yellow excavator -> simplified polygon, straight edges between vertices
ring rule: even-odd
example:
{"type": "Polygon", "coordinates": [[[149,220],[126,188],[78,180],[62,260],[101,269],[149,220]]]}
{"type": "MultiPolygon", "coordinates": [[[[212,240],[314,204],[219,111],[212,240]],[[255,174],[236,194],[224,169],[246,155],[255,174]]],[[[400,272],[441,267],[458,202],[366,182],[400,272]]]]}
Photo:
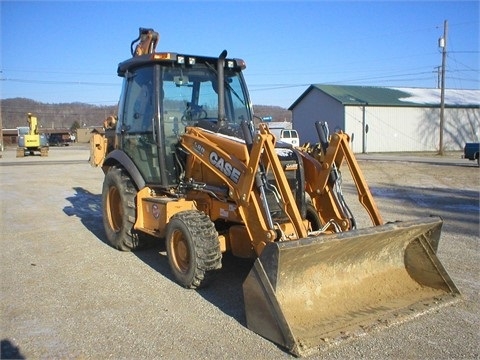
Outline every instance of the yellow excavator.
{"type": "Polygon", "coordinates": [[[17,127],[18,133],[18,145],[16,153],[16,157],[23,157],[27,154],[29,155],[33,155],[37,152],[40,152],[40,156],[44,157],[48,156],[49,147],[48,145],[48,141],[45,134],[40,134],[38,127],[38,122],[37,117],[28,112],[27,116],[28,118],[28,126],[17,127]]]}
{"type": "Polygon", "coordinates": [[[279,142],[264,123],[253,124],[255,119],[242,73],[246,66],[244,60],[228,57],[225,50],[217,58],[155,51],[159,36],[153,29],[140,28],[139,37],[131,43],[132,58],[118,64],[118,73],[124,80],[117,116],[105,120],[105,135],[95,134],[91,140],[91,164],[102,168],[105,174],[102,192],[103,220],[107,241],[118,250],[130,251],[149,244],[153,238],[164,242],[171,270],[177,282],[188,289],[206,285],[210,274],[222,266],[222,254],[228,252],[238,257],[254,259],[253,266],[243,284],[245,311],[248,328],[300,357],[338,340],[365,332],[382,324],[403,321],[459,298],[459,292],[436,255],[442,224],[439,217],[428,217],[412,221],[384,223],[350,146],[348,134],[340,132],[329,135],[327,123],[316,123],[319,144],[297,148],[279,142]],[[346,163],[355,183],[359,200],[371,219],[372,227],[359,228],[341,190],[342,168],[346,163]]]}

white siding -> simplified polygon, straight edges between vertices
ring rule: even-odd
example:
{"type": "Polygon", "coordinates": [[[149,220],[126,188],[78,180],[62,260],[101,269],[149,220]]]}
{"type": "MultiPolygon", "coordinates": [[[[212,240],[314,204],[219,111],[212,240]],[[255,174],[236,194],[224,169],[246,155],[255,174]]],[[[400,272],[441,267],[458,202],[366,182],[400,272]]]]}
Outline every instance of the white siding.
{"type": "MultiPolygon", "coordinates": [[[[362,126],[363,106],[349,106],[345,108],[345,127],[344,132],[350,136],[353,152],[362,152],[362,126]]],[[[368,112],[368,106],[364,109],[368,112]]]]}
{"type": "MultiPolygon", "coordinates": [[[[420,151],[438,151],[439,143],[439,109],[432,108],[394,107],[371,107],[367,106],[365,116],[369,129],[366,135],[366,152],[397,152],[420,151]]],[[[444,142],[445,150],[461,150],[465,142],[476,140],[472,129],[476,129],[478,138],[480,126],[480,116],[479,109],[456,109],[446,108],[445,113],[444,142]]],[[[361,106],[346,106],[345,116],[346,120],[346,132],[350,135],[354,134],[353,148],[354,152],[362,152],[362,119],[363,111],[361,106]]]]}
{"type": "MultiPolygon", "coordinates": [[[[445,113],[444,140],[445,150],[462,150],[466,142],[476,142],[480,141],[480,108],[446,108],[445,113]]],[[[429,114],[425,114],[424,121],[419,128],[424,131],[424,137],[428,140],[429,135],[435,138],[435,140],[429,140],[435,145],[435,149],[438,149],[440,109],[435,109],[429,114]]]]}
{"type": "Polygon", "coordinates": [[[335,128],[344,129],[345,125],[344,120],[344,109],[343,105],[331,97],[324,95],[317,89],[313,89],[292,109],[292,118],[293,128],[298,131],[301,145],[307,142],[316,143],[319,141],[315,126],[316,121],[327,122],[332,133],[335,128]]]}
{"type": "MultiPolygon", "coordinates": [[[[415,108],[377,107],[365,106],[365,121],[368,126],[368,131],[365,138],[366,142],[366,152],[386,152],[409,151],[425,151],[429,148],[421,142],[417,131],[418,125],[418,119],[421,115],[421,108],[415,108]]],[[[359,106],[346,106],[347,134],[355,133],[353,147],[354,152],[362,152],[362,124],[363,108],[359,106]]]]}

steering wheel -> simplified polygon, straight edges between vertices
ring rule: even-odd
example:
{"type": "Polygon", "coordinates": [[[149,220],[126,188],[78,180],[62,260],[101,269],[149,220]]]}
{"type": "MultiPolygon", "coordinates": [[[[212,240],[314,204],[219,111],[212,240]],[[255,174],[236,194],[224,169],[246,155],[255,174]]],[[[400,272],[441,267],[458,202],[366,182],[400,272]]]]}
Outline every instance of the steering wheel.
{"type": "Polygon", "coordinates": [[[186,108],[181,119],[182,124],[186,126],[191,124],[191,122],[196,121],[207,118],[208,114],[207,113],[203,108],[203,106],[196,105],[194,104],[188,103],[186,108]]]}

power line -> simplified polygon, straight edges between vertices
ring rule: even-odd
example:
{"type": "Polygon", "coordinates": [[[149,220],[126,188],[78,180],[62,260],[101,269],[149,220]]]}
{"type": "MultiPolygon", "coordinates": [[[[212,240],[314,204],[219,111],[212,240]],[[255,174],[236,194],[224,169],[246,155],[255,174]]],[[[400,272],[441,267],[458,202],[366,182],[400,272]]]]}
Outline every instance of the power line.
{"type": "Polygon", "coordinates": [[[77,85],[100,86],[118,86],[118,84],[110,83],[91,82],[77,81],[66,81],[44,80],[35,80],[27,79],[5,78],[0,78],[0,81],[16,82],[21,83],[37,84],[54,85],[77,85]]]}
{"type": "Polygon", "coordinates": [[[0,72],[15,72],[26,73],[47,74],[57,74],[66,75],[70,74],[79,75],[92,75],[99,76],[97,75],[104,76],[112,76],[112,73],[92,72],[67,71],[56,71],[40,69],[21,69],[1,68],[0,72]]]}

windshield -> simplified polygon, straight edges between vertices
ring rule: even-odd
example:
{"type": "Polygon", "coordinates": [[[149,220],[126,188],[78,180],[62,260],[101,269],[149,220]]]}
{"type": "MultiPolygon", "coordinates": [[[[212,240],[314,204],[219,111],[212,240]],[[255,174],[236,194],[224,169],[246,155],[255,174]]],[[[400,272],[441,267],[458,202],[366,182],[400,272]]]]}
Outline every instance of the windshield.
{"type": "MultiPolygon", "coordinates": [[[[201,63],[191,68],[163,68],[163,113],[165,125],[169,122],[177,123],[175,127],[177,132],[183,132],[185,126],[203,126],[207,123],[216,124],[218,119],[218,90],[216,70],[201,63]]],[[[226,69],[225,74],[225,112],[228,127],[238,127],[242,121],[250,121],[251,117],[248,105],[248,99],[242,85],[243,83],[241,76],[238,72],[226,69]]]]}
{"type": "Polygon", "coordinates": [[[18,134],[21,135],[28,135],[30,130],[29,127],[18,127],[18,134]]]}

